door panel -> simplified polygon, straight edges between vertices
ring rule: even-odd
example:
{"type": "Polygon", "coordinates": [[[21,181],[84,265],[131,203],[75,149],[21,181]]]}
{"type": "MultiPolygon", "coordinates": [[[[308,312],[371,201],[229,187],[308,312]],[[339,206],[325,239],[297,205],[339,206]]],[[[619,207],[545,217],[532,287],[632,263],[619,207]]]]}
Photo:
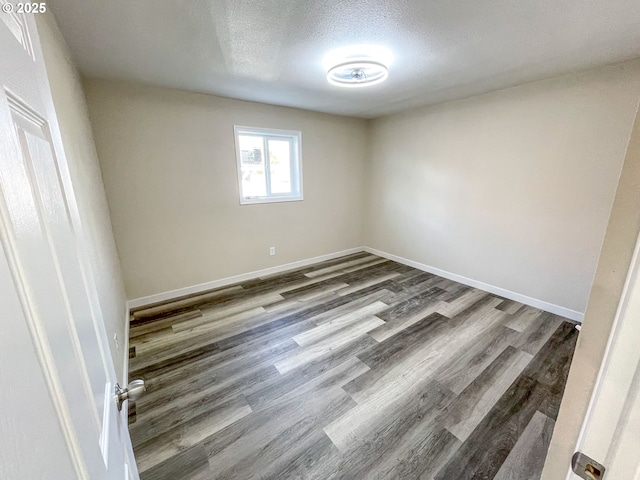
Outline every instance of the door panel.
{"type": "MultiPolygon", "coordinates": [[[[26,171],[39,207],[41,222],[48,233],[50,248],[64,299],[68,310],[67,315],[72,318],[79,318],[91,311],[84,284],[79,282],[83,277],[77,252],[77,245],[62,187],[59,180],[60,176],[49,140],[45,122],[40,122],[32,113],[33,122],[12,109],[26,171]]],[[[84,378],[87,383],[87,391],[94,400],[93,406],[96,416],[104,401],[105,384],[108,379],[104,356],[96,331],[91,322],[72,322],[71,327],[74,346],[85,367],[84,378]],[[91,352],[100,352],[100,356],[91,354],[91,352]]],[[[100,428],[102,419],[97,417],[100,428]]]]}
{"type": "MultiPolygon", "coordinates": [[[[32,45],[28,29],[26,17],[23,13],[16,13],[15,9],[11,9],[13,10],[7,14],[3,9],[0,17],[7,26],[10,31],[27,52],[31,58],[34,58],[32,45]]],[[[0,0],[0,6],[9,3],[7,0],[0,0]]]]}
{"type": "Polygon", "coordinates": [[[86,420],[79,424],[83,438],[100,438],[101,418],[90,394],[91,390],[83,360],[75,324],[72,320],[72,310],[61,278],[60,265],[57,258],[51,232],[51,217],[59,214],[53,205],[47,204],[47,196],[51,196],[53,189],[47,189],[46,195],[38,195],[37,185],[31,171],[35,168],[42,168],[41,164],[51,159],[49,143],[35,137],[21,128],[14,120],[15,110],[11,109],[9,97],[5,96],[5,101],[0,106],[8,109],[12,112],[13,130],[15,135],[16,155],[2,157],[0,168],[1,203],[5,212],[5,232],[15,268],[13,273],[15,280],[23,286],[27,302],[32,313],[37,331],[41,333],[48,345],[45,349],[48,359],[56,371],[54,383],[60,390],[59,394],[70,397],[66,402],[70,415],[86,420]],[[65,395],[64,392],[74,392],[74,395],[65,395]]]}
{"type": "Polygon", "coordinates": [[[64,433],[53,401],[42,401],[50,398],[51,387],[48,382],[50,378],[42,371],[43,356],[32,339],[37,335],[31,318],[25,315],[23,296],[15,284],[3,243],[5,236],[0,224],[0,279],[0,304],[2,308],[2,320],[0,330],[0,383],[4,388],[0,389],[0,408],[2,415],[0,422],[0,478],[9,480],[37,478],[43,480],[71,479],[77,476],[77,470],[66,446],[64,433]],[[55,463],[55,470],[50,468],[55,463]]]}

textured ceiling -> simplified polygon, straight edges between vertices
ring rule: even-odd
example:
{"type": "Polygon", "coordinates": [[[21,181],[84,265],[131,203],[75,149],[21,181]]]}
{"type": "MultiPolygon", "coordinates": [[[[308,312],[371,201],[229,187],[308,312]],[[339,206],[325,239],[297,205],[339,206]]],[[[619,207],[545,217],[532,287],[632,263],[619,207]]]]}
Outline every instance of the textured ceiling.
{"type": "Polygon", "coordinates": [[[636,0],[315,0],[48,0],[83,75],[128,80],[248,100],[366,118],[371,118],[419,106],[506,87],[589,67],[640,57],[640,3],[636,0]],[[327,84],[322,60],[327,51],[353,44],[384,45],[394,53],[388,80],[384,84],[360,89],[345,89],[327,84]]]}

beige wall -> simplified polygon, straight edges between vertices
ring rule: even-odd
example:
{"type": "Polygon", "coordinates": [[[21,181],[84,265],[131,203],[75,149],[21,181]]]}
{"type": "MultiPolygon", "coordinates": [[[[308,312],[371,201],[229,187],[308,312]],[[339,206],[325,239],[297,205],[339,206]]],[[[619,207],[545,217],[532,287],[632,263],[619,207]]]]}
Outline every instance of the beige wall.
{"type": "Polygon", "coordinates": [[[555,480],[564,477],[569,466],[569,460],[572,456],[602,360],[637,239],[640,232],[640,116],[637,116],[623,167],[596,272],[586,312],[582,330],[579,337],[559,414],[542,478],[546,480],[555,480]]]}
{"type": "Polygon", "coordinates": [[[77,201],[82,228],[89,255],[113,359],[119,380],[123,372],[126,316],[126,300],[117,251],[114,240],[101,172],[96,154],[86,102],[80,78],[72,62],[66,45],[51,14],[36,15],[39,34],[64,148],[77,201]],[[119,337],[120,352],[116,351],[115,334],[119,337]]]}
{"type": "Polygon", "coordinates": [[[130,299],[151,295],[360,246],[362,242],[363,179],[367,121],[141,85],[95,80],[87,80],[85,87],[117,243],[121,257],[127,294],[130,299]],[[239,206],[233,130],[234,124],[302,131],[304,201],[298,202],[239,206]],[[276,256],[268,256],[269,246],[276,246],[276,256]]]}
{"type": "Polygon", "coordinates": [[[640,95],[640,63],[635,62],[569,75],[378,119],[372,123],[369,198],[365,241],[368,246],[577,312],[584,312],[640,95]]]}

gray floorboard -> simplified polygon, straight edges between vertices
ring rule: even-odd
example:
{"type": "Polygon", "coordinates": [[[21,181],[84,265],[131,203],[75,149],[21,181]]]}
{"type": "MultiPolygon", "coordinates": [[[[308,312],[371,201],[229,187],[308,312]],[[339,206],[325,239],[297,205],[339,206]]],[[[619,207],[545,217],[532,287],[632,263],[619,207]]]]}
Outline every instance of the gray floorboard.
{"type": "Polygon", "coordinates": [[[130,338],[130,377],[145,379],[149,391],[129,408],[130,431],[142,480],[267,479],[325,479],[537,480],[541,473],[577,339],[573,323],[555,315],[363,252],[279,274],[132,311],[130,338]]]}

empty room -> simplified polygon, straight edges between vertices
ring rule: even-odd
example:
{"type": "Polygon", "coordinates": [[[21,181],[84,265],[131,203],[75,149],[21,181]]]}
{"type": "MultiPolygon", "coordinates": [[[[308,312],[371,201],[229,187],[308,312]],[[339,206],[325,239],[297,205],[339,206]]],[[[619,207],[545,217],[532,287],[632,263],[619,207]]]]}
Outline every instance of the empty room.
{"type": "Polygon", "coordinates": [[[453,480],[624,480],[637,478],[640,419],[640,100],[640,6],[632,0],[440,1],[175,0],[171,1],[52,0],[35,3],[0,0],[0,303],[2,316],[0,342],[0,478],[9,480],[410,479],[453,480]]]}

